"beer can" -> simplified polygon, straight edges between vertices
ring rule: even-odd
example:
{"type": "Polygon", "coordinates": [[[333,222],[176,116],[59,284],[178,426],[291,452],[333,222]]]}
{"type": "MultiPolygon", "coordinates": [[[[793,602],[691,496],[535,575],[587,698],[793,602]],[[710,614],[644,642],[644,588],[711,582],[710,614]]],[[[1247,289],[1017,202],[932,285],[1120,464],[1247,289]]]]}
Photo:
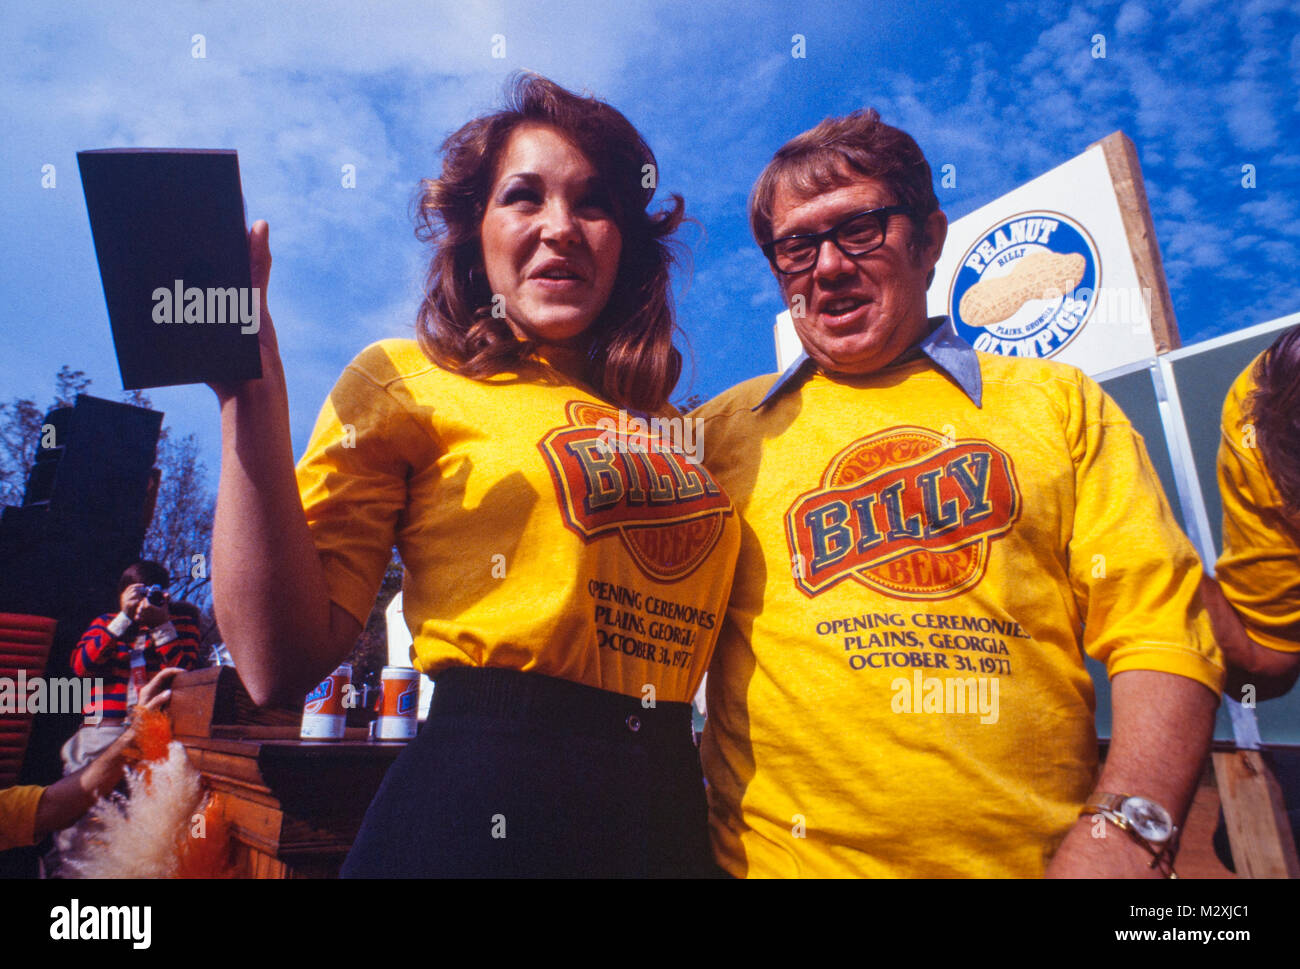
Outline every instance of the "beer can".
{"type": "Polygon", "coordinates": [[[351,685],[352,669],[350,663],[343,663],[306,696],[300,738],[307,740],[337,740],[343,738],[346,724],[346,710],[344,706],[344,688],[351,685]]]}
{"type": "Polygon", "coordinates": [[[405,740],[415,737],[418,729],[419,683],[421,674],[416,670],[404,667],[385,666],[381,672],[382,696],[380,712],[375,732],[376,739],[387,740],[405,740]]]}

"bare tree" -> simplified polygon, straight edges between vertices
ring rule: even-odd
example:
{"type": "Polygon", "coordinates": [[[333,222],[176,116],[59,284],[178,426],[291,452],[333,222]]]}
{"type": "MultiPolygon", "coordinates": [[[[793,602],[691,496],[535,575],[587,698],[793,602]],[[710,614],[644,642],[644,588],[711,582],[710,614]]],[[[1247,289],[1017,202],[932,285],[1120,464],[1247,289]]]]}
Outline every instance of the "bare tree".
{"type": "Polygon", "coordinates": [[[85,392],[91,382],[81,370],[72,370],[66,363],[55,376],[55,398],[51,406],[41,409],[33,399],[15,398],[7,403],[0,403],[0,506],[22,504],[27,478],[41,443],[45,415],[52,409],[74,405],[77,394],[85,392]]]}
{"type": "Polygon", "coordinates": [[[198,456],[198,443],[193,433],[175,441],[165,428],[159,440],[156,466],[162,471],[154,514],[143,544],[142,556],[163,564],[173,576],[173,596],[203,604],[209,597],[208,561],[210,557],[214,509],[213,498],[206,485],[206,467],[198,456]]]}
{"type": "MultiPolygon", "coordinates": [[[[174,577],[173,598],[192,601],[206,612],[210,597],[208,574],[214,507],[214,498],[208,487],[206,467],[199,457],[199,445],[193,433],[177,441],[164,426],[158,442],[155,465],[161,473],[154,515],[143,542],[142,557],[162,563],[174,577]]],[[[74,406],[77,395],[88,392],[92,381],[83,372],[64,365],[56,375],[54,402],[42,410],[33,400],[21,398],[0,405],[0,505],[21,505],[26,481],[40,444],[45,414],[56,407],[74,406]]],[[[124,402],[152,410],[152,402],[144,392],[136,390],[122,394],[124,402]]]]}
{"type": "Polygon", "coordinates": [[[0,505],[18,505],[22,502],[26,481],[40,442],[44,413],[32,399],[16,398],[9,403],[0,403],[0,505]]]}
{"type": "Polygon", "coordinates": [[[75,405],[76,398],[79,394],[86,393],[92,381],[80,370],[72,370],[66,363],[60,369],[55,378],[56,382],[55,401],[53,407],[71,407],[75,405]]]}

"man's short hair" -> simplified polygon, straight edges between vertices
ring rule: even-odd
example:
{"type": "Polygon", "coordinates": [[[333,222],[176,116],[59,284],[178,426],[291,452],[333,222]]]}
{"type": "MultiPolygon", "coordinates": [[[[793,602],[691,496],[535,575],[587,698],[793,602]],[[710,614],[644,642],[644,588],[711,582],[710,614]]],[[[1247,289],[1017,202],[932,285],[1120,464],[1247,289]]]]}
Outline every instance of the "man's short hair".
{"type": "MultiPolygon", "coordinates": [[[[782,185],[801,195],[812,196],[850,183],[859,175],[880,181],[894,198],[893,203],[911,207],[914,227],[920,228],[939,206],[933,187],[931,169],[915,140],[907,133],[882,122],[876,109],[863,108],[842,117],[825,119],[815,127],[791,139],[777,151],[754,185],[749,202],[750,226],[759,245],[772,241],[772,214],[777,187],[782,185]]],[[[913,232],[912,247],[917,249],[924,241],[913,232]]]]}
{"type": "Polygon", "coordinates": [[[141,584],[148,586],[157,585],[167,588],[171,582],[170,576],[165,567],[155,561],[143,560],[135,563],[127,567],[120,576],[118,587],[119,597],[130,585],[141,584]]]}

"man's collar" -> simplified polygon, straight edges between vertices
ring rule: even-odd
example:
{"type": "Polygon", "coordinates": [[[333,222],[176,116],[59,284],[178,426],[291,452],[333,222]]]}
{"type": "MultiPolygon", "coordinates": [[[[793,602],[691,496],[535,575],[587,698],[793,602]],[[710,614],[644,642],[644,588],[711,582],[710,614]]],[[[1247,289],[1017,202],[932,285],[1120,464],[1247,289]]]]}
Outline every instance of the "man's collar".
{"type": "MultiPolygon", "coordinates": [[[[956,331],[951,319],[945,316],[930,318],[931,329],[912,349],[923,353],[958,385],[977,407],[982,407],[982,378],[977,353],[956,331]]],[[[796,386],[812,368],[810,356],[804,351],[779,377],[762,400],[752,410],[757,411],[777,396],[796,386]]],[[[902,359],[913,355],[911,350],[902,359]]]]}
{"type": "Polygon", "coordinates": [[[951,319],[945,316],[931,319],[932,323],[939,322],[920,343],[919,348],[960,387],[977,408],[982,407],[982,378],[978,355],[972,346],[958,334],[951,319]]]}

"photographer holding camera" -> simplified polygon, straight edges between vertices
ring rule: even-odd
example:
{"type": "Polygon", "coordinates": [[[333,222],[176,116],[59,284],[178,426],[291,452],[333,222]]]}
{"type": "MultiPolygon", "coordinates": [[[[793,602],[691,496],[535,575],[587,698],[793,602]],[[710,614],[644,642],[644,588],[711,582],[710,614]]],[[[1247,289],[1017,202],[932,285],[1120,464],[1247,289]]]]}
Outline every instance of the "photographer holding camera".
{"type": "MultiPolygon", "coordinates": [[[[140,561],[123,570],[118,583],[120,612],[101,615],[90,624],[71,654],[71,665],[76,676],[97,680],[83,709],[83,725],[61,748],[65,777],[88,765],[125,733],[127,713],[136,706],[145,685],[161,670],[172,666],[187,670],[202,666],[199,657],[199,632],[193,619],[179,611],[173,614],[166,589],[171,580],[166,568],[154,561],[140,561]]],[[[68,850],[75,835],[72,829],[55,837],[59,851],[68,850]]]]}

